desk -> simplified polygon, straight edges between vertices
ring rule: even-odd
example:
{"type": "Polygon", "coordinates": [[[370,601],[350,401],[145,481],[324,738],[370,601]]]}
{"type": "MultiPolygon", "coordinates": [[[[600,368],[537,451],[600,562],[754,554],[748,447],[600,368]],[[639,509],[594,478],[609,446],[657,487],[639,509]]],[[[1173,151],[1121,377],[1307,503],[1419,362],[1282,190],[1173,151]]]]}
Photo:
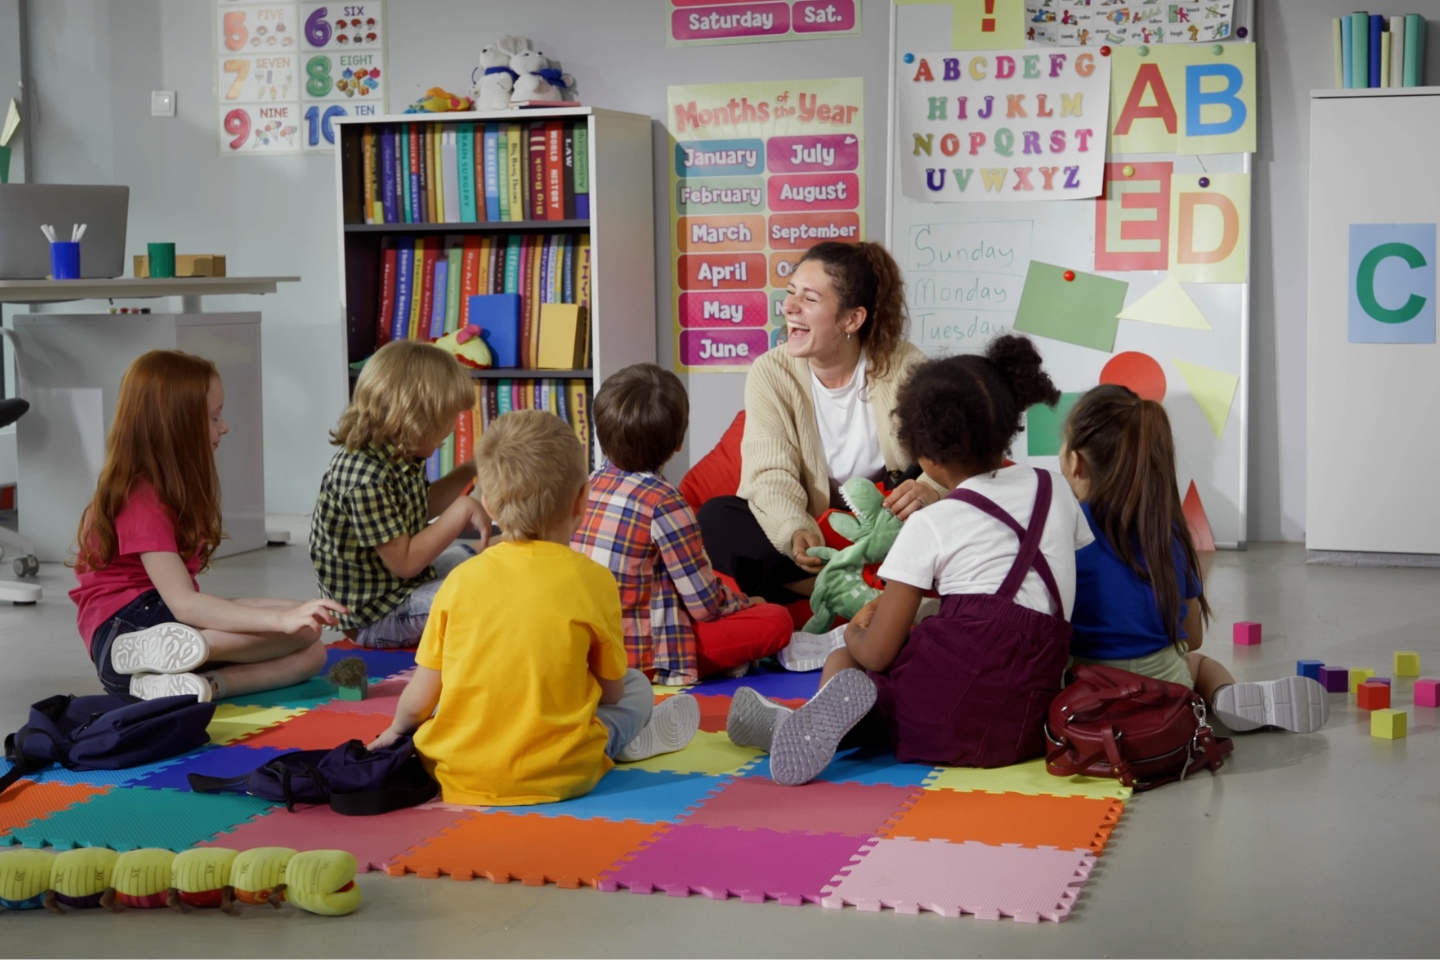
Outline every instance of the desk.
{"type": "Polygon", "coordinates": [[[180,312],[114,315],[105,312],[62,314],[19,314],[6,324],[13,333],[19,394],[33,405],[16,425],[18,497],[21,532],[34,541],[40,561],[67,560],[81,513],[91,497],[104,458],[105,440],[116,404],[121,376],[132,360],[151,349],[178,349],[211,359],[219,369],[226,388],[225,415],[231,429],[215,455],[222,486],[223,527],[228,535],[215,556],[224,556],[265,546],[260,313],[204,313],[199,299],[205,295],[274,293],[279,283],[298,281],[298,277],[53,280],[47,281],[0,281],[0,304],[50,302],[86,299],[181,297],[180,312]]]}

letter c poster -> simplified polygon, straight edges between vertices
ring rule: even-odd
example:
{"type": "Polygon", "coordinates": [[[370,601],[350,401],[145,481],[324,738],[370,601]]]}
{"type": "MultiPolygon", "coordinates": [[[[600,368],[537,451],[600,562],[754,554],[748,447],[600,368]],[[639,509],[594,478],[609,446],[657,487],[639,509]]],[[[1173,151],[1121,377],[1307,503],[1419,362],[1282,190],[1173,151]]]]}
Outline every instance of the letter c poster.
{"type": "Polygon", "coordinates": [[[864,239],[863,90],[861,78],[841,79],[679,86],[669,87],[667,121],[671,137],[670,172],[672,294],[677,368],[686,372],[741,371],[777,343],[784,329],[783,304],[789,276],[805,250],[822,241],[857,242],[864,239]]]}

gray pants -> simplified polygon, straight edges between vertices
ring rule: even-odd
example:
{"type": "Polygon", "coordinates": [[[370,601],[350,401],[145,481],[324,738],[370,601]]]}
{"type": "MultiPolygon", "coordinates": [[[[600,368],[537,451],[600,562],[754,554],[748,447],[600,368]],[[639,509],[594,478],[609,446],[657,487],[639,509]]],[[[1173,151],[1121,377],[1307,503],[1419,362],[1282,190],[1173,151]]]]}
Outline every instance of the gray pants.
{"type": "Polygon", "coordinates": [[[600,704],[596,714],[609,731],[609,740],[606,752],[612,759],[644,729],[650,721],[654,705],[654,695],[650,681],[639,671],[630,668],[624,676],[624,692],[619,704],[600,704]]]}
{"type": "Polygon", "coordinates": [[[360,629],[354,637],[354,643],[373,649],[413,648],[417,646],[428,620],[429,611],[444,579],[451,571],[476,554],[467,544],[455,543],[445,549],[434,561],[437,578],[418,587],[398,605],[379,620],[360,629]]]}

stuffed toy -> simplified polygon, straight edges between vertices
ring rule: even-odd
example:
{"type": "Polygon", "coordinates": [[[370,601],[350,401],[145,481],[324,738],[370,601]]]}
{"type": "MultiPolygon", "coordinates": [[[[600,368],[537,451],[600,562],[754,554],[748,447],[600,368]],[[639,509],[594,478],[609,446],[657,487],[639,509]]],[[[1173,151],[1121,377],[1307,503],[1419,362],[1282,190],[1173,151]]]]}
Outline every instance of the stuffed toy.
{"type": "Polygon", "coordinates": [[[488,368],[494,365],[494,358],[489,348],[483,340],[481,328],[473,324],[467,324],[459,329],[443,336],[434,341],[435,345],[453,354],[462,365],[473,369],[488,368]]]}
{"type": "Polygon", "coordinates": [[[841,486],[841,497],[855,515],[831,514],[830,523],[836,533],[853,543],[839,551],[827,546],[810,547],[807,554],[828,561],[817,576],[810,602],[813,614],[802,630],[818,634],[830,629],[835,617],[853,618],[860,608],[878,596],[881,591],[866,582],[863,572],[865,565],[882,561],[895,541],[901,527],[901,521],[883,507],[884,495],[874,483],[864,478],[853,478],[841,486]]]}
{"type": "Polygon", "coordinates": [[[452,94],[439,87],[430,87],[422,97],[405,109],[404,113],[434,113],[470,111],[475,107],[471,98],[452,94]]]}
{"type": "Polygon", "coordinates": [[[0,852],[0,908],[12,910],[47,908],[62,914],[64,906],[80,909],[104,906],[112,911],[170,906],[186,911],[191,907],[218,907],[230,913],[237,912],[235,903],[268,903],[278,909],[283,900],[311,913],[333,916],[348,915],[360,905],[361,891],[354,881],[357,864],[352,854],[334,849],[297,852],[291,848],[266,847],[240,852],[226,848],[195,848],[178,853],[156,847],[119,852],[102,847],[84,847],[58,852],[42,849],[16,848],[0,852]]]}
{"type": "Polygon", "coordinates": [[[578,101],[574,78],[561,72],[539,51],[524,49],[511,58],[510,67],[516,75],[511,95],[511,102],[540,101],[578,101]]]}
{"type": "Polygon", "coordinates": [[[339,700],[364,700],[368,693],[368,666],[362,658],[355,656],[340,659],[328,670],[327,679],[338,687],[339,700]]]}
{"type": "Polygon", "coordinates": [[[510,67],[511,57],[529,45],[529,41],[519,37],[505,36],[498,41],[484,45],[480,52],[480,62],[473,77],[472,99],[477,110],[501,110],[509,108],[515,74],[510,67]]]}

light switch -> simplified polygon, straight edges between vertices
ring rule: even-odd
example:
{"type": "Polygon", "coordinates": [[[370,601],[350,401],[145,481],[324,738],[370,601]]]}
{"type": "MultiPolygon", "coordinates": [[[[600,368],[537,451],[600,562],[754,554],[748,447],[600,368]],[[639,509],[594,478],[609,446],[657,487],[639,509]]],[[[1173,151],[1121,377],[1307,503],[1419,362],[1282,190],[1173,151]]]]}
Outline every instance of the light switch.
{"type": "Polygon", "coordinates": [[[176,113],[176,92],[172,90],[159,90],[152,91],[151,116],[164,117],[174,117],[176,113]]]}

